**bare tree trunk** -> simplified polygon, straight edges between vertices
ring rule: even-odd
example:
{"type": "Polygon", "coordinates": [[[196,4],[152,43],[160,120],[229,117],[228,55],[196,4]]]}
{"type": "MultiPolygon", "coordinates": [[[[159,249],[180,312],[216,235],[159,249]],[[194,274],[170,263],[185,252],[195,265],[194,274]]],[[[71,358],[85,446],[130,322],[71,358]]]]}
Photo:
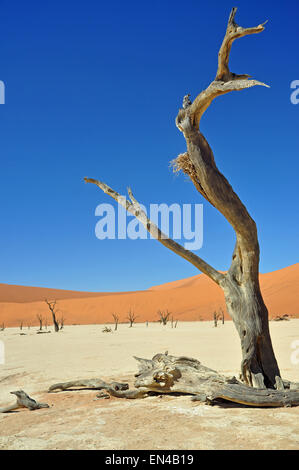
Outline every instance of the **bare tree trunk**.
{"type": "Polygon", "coordinates": [[[233,320],[239,335],[241,341],[242,357],[241,371],[243,379],[247,384],[261,388],[265,387],[272,388],[276,385],[277,388],[282,388],[281,383],[280,374],[274,353],[270,336],[268,318],[268,312],[261,294],[258,280],[254,283],[250,281],[239,284],[233,279],[224,290],[226,303],[228,311],[233,320]]]}
{"type": "Polygon", "coordinates": [[[204,113],[215,98],[229,92],[241,90],[258,85],[268,87],[263,83],[249,78],[249,75],[238,75],[229,71],[229,56],[233,41],[244,36],[259,33],[264,30],[264,23],[252,28],[242,28],[235,23],[236,8],[232,8],[225,36],[218,55],[218,68],[215,80],[191,102],[187,94],[184,99],[183,104],[176,119],[176,124],[186,140],[187,152],[178,156],[173,163],[175,172],[181,170],[189,176],[199,193],[221,213],[232,226],[236,234],[236,244],[232,259],[231,266],[226,274],[221,273],[196,255],[163,234],[153,222],[149,220],[130,190],[128,189],[130,201],[126,200],[106,184],[92,178],[85,178],[86,182],[95,184],[137,218],[154,237],[165,246],[191,263],[220,286],[224,292],[227,310],[234,322],[240,337],[242,351],[241,378],[246,384],[262,388],[284,388],[272,346],[268,322],[268,312],[261,294],[259,282],[259,247],[256,224],[227,180],[217,168],[212,150],[199,128],[200,121],[204,113]]]}
{"type": "Polygon", "coordinates": [[[118,314],[114,314],[116,313],[112,314],[114,321],[115,326],[114,330],[117,331],[118,328],[119,318],[118,314]]]}
{"type": "Polygon", "coordinates": [[[37,313],[37,318],[39,322],[39,330],[42,331],[43,323],[43,319],[42,315],[38,314],[37,313]]]}
{"type": "Polygon", "coordinates": [[[221,313],[222,324],[224,325],[225,321],[224,315],[224,311],[221,309],[223,308],[220,309],[221,313]]]}

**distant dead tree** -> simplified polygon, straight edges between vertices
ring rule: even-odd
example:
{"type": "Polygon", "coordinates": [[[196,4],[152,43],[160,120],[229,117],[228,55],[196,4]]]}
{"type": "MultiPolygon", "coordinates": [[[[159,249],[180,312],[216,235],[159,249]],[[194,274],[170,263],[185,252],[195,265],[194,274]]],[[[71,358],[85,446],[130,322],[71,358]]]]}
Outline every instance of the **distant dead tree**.
{"type": "Polygon", "coordinates": [[[43,325],[43,320],[44,320],[42,315],[41,314],[37,314],[36,316],[39,322],[39,329],[41,332],[43,325]]]}
{"type": "Polygon", "coordinates": [[[0,331],[4,331],[5,329],[5,325],[6,324],[2,323],[0,329],[0,331]]]}
{"type": "Polygon", "coordinates": [[[52,316],[55,332],[59,332],[59,324],[56,318],[57,311],[55,311],[56,307],[56,300],[52,301],[47,301],[49,300],[45,299],[46,304],[47,304],[49,309],[50,309],[52,316]]]}
{"type": "Polygon", "coordinates": [[[116,331],[118,327],[119,319],[119,315],[117,313],[113,313],[112,316],[114,320],[114,326],[115,324],[114,330],[116,331]]]}
{"type": "Polygon", "coordinates": [[[146,321],[146,327],[148,327],[148,321],[146,321]]]}
{"type": "Polygon", "coordinates": [[[58,323],[61,331],[64,327],[65,319],[65,318],[62,314],[60,318],[58,321],[58,323]]]}
{"type": "Polygon", "coordinates": [[[160,320],[163,325],[167,325],[168,319],[169,321],[169,317],[170,315],[172,313],[167,310],[165,311],[158,310],[158,314],[160,318],[160,320]]]}
{"type": "Polygon", "coordinates": [[[177,319],[174,326],[175,329],[177,327],[178,321],[177,319]]]}
{"type": "Polygon", "coordinates": [[[223,325],[225,321],[224,316],[224,312],[221,306],[218,310],[219,311],[214,311],[213,316],[214,321],[214,325],[216,328],[219,320],[220,322],[220,319],[223,325]]]}
{"type": "Polygon", "coordinates": [[[220,317],[218,312],[214,311],[213,315],[214,323],[214,327],[217,327],[218,321],[220,317]]]}
{"type": "Polygon", "coordinates": [[[24,329],[23,328],[23,319],[20,323],[20,330],[24,329]]]}
{"type": "Polygon", "coordinates": [[[224,312],[222,308],[220,306],[219,313],[220,316],[223,326],[225,322],[224,316],[224,312]]]}
{"type": "Polygon", "coordinates": [[[128,319],[130,323],[129,327],[131,328],[136,320],[137,319],[137,315],[135,315],[135,314],[132,310],[131,308],[128,313],[127,319],[128,319]]]}
{"type": "Polygon", "coordinates": [[[285,315],[280,316],[282,315],[278,315],[272,320],[275,321],[289,321],[290,319],[288,314],[283,314],[285,315]]]}

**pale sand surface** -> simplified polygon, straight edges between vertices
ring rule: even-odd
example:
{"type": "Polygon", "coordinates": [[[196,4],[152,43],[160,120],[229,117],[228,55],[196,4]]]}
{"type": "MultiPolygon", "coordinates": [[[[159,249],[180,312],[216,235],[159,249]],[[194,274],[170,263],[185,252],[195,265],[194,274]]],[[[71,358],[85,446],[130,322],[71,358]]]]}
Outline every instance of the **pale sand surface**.
{"type": "MultiPolygon", "coordinates": [[[[148,327],[140,323],[129,329],[127,324],[121,324],[117,332],[102,334],[103,325],[67,326],[63,332],[40,335],[35,334],[38,328],[24,329],[25,336],[20,336],[20,330],[15,327],[0,333],[0,340],[4,341],[6,353],[6,363],[0,366],[0,407],[14,403],[14,397],[8,392],[22,388],[34,398],[50,404],[50,408],[31,412],[26,409],[8,414],[0,414],[0,449],[225,449],[299,449],[299,408],[259,409],[230,405],[213,407],[191,402],[190,397],[152,397],[142,400],[124,400],[113,398],[109,400],[95,400],[96,391],[76,391],[47,394],[46,390],[53,383],[79,378],[99,377],[108,380],[112,379],[133,382],[137,365],[132,355],[150,358],[155,354],[167,350],[174,355],[185,355],[197,358],[205,365],[228,375],[238,375],[241,358],[239,339],[231,321],[214,328],[212,322],[180,322],[175,330],[169,325],[164,327],[157,323],[150,323],[148,327]]],[[[273,343],[283,377],[290,380],[299,381],[299,365],[291,364],[292,342],[299,339],[299,320],[294,319],[287,322],[270,322],[273,343]]]]}

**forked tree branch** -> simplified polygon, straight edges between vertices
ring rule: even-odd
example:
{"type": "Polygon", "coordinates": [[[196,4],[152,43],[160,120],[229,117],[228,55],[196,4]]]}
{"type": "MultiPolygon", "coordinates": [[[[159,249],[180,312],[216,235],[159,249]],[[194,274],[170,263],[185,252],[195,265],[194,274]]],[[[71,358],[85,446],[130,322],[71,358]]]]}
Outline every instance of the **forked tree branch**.
{"type": "Polygon", "coordinates": [[[122,196],[104,183],[92,178],[84,178],[86,183],[92,183],[98,186],[104,193],[109,195],[130,213],[137,218],[151,235],[166,247],[188,261],[218,284],[225,279],[225,275],[215,269],[191,251],[187,250],[181,245],[170,238],[159,229],[147,216],[140,206],[140,205],[133,195],[130,187],[128,190],[129,197],[131,201],[127,200],[124,196],[122,196]]]}
{"type": "Polygon", "coordinates": [[[237,11],[236,7],[232,9],[228,22],[226,33],[218,55],[218,68],[216,78],[216,80],[228,81],[234,79],[245,79],[249,78],[249,75],[237,75],[229,71],[229,55],[231,50],[232,44],[236,39],[243,37],[247,35],[256,34],[262,32],[267,21],[261,24],[256,27],[247,28],[243,28],[236,24],[234,19],[237,11]]]}
{"type": "Polygon", "coordinates": [[[232,45],[235,40],[244,36],[259,33],[263,31],[266,22],[255,27],[249,28],[243,28],[237,25],[234,20],[236,14],[237,8],[233,8],[230,15],[226,32],[224,39],[218,54],[218,67],[215,80],[203,91],[199,94],[191,105],[187,110],[180,110],[176,121],[179,129],[184,132],[180,126],[180,122],[186,115],[190,116],[192,125],[198,127],[202,116],[211,103],[216,97],[232,91],[237,91],[259,85],[269,87],[268,85],[256,80],[247,80],[250,76],[245,74],[239,75],[230,72],[229,67],[229,57],[232,45]]]}
{"type": "Polygon", "coordinates": [[[244,253],[247,253],[244,269],[244,276],[258,273],[258,246],[256,226],[248,211],[224,176],[217,168],[213,153],[207,141],[199,130],[200,119],[215,98],[228,92],[242,90],[257,85],[268,86],[256,80],[248,80],[249,75],[237,75],[229,71],[229,56],[233,41],[246,35],[258,33],[264,30],[264,23],[252,28],[242,28],[235,23],[235,16],[237,9],[233,8],[230,15],[225,36],[218,55],[218,67],[215,80],[203,91],[199,94],[191,105],[180,109],[176,119],[176,125],[184,135],[187,145],[187,153],[179,156],[174,162],[175,170],[181,169],[188,174],[199,192],[218,210],[222,213],[235,230],[237,238],[237,250],[234,254],[242,256],[244,263],[244,253]],[[255,254],[251,257],[250,253],[255,254]]]}

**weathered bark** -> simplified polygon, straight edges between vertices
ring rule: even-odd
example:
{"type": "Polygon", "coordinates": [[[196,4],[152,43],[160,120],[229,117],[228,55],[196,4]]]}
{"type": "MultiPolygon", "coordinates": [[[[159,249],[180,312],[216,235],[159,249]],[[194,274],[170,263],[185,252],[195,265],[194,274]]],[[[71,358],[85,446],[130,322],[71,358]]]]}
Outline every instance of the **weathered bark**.
{"type": "MultiPolygon", "coordinates": [[[[284,390],[260,389],[247,386],[243,384],[231,384],[227,383],[216,387],[215,387],[206,398],[206,403],[211,404],[216,404],[220,399],[249,406],[264,407],[280,407],[299,406],[299,390],[284,390]]],[[[196,396],[191,400],[196,401],[203,401],[201,396],[196,396]]]]}
{"type": "Polygon", "coordinates": [[[44,403],[39,403],[37,402],[29,396],[22,390],[18,391],[14,391],[9,393],[16,395],[18,401],[14,404],[4,408],[0,408],[0,412],[3,413],[9,412],[20,408],[27,408],[32,411],[37,409],[44,408],[49,408],[49,405],[44,403]]]}
{"type": "Polygon", "coordinates": [[[176,125],[183,134],[187,145],[187,152],[181,155],[173,162],[175,171],[181,170],[189,176],[199,193],[219,211],[223,214],[236,233],[236,244],[230,268],[226,274],[221,273],[193,253],[187,250],[161,232],[158,227],[149,220],[130,190],[128,191],[131,202],[123,198],[115,191],[104,183],[90,178],[85,178],[86,182],[95,184],[137,218],[154,237],[165,246],[191,263],[215,282],[223,289],[228,312],[232,318],[240,336],[242,351],[241,379],[250,386],[284,389],[271,341],[268,322],[268,313],[261,294],[259,282],[259,247],[256,224],[227,180],[217,168],[213,153],[207,141],[199,129],[200,119],[215,98],[229,92],[241,90],[258,85],[268,87],[264,83],[254,80],[249,80],[249,75],[232,73],[229,69],[229,56],[232,44],[235,40],[244,36],[263,32],[265,23],[252,28],[242,28],[235,23],[236,8],[232,8],[225,36],[218,55],[218,67],[215,80],[191,102],[188,94],[184,99],[183,106],[176,117],[176,125]]]}
{"type": "Polygon", "coordinates": [[[229,283],[224,288],[225,299],[228,311],[233,320],[241,340],[242,356],[241,372],[242,378],[246,384],[260,388],[265,387],[283,389],[283,385],[271,342],[268,319],[268,312],[261,295],[258,277],[254,280],[244,281],[240,275],[238,283],[229,270],[227,278],[229,283]]]}
{"type": "Polygon", "coordinates": [[[56,384],[49,388],[49,393],[58,390],[68,390],[80,387],[81,388],[103,390],[96,397],[103,398],[113,397],[131,399],[145,398],[149,396],[165,394],[182,395],[194,395],[193,400],[211,404],[219,404],[219,399],[252,406],[290,406],[299,404],[299,384],[286,383],[286,387],[290,390],[279,391],[271,389],[255,389],[241,383],[234,377],[226,377],[211,369],[202,365],[198,360],[191,358],[170,356],[167,351],[165,354],[156,354],[151,360],[135,357],[139,366],[139,371],[135,376],[135,389],[129,390],[129,384],[116,382],[108,383],[100,379],[78,380],[56,384]]]}

